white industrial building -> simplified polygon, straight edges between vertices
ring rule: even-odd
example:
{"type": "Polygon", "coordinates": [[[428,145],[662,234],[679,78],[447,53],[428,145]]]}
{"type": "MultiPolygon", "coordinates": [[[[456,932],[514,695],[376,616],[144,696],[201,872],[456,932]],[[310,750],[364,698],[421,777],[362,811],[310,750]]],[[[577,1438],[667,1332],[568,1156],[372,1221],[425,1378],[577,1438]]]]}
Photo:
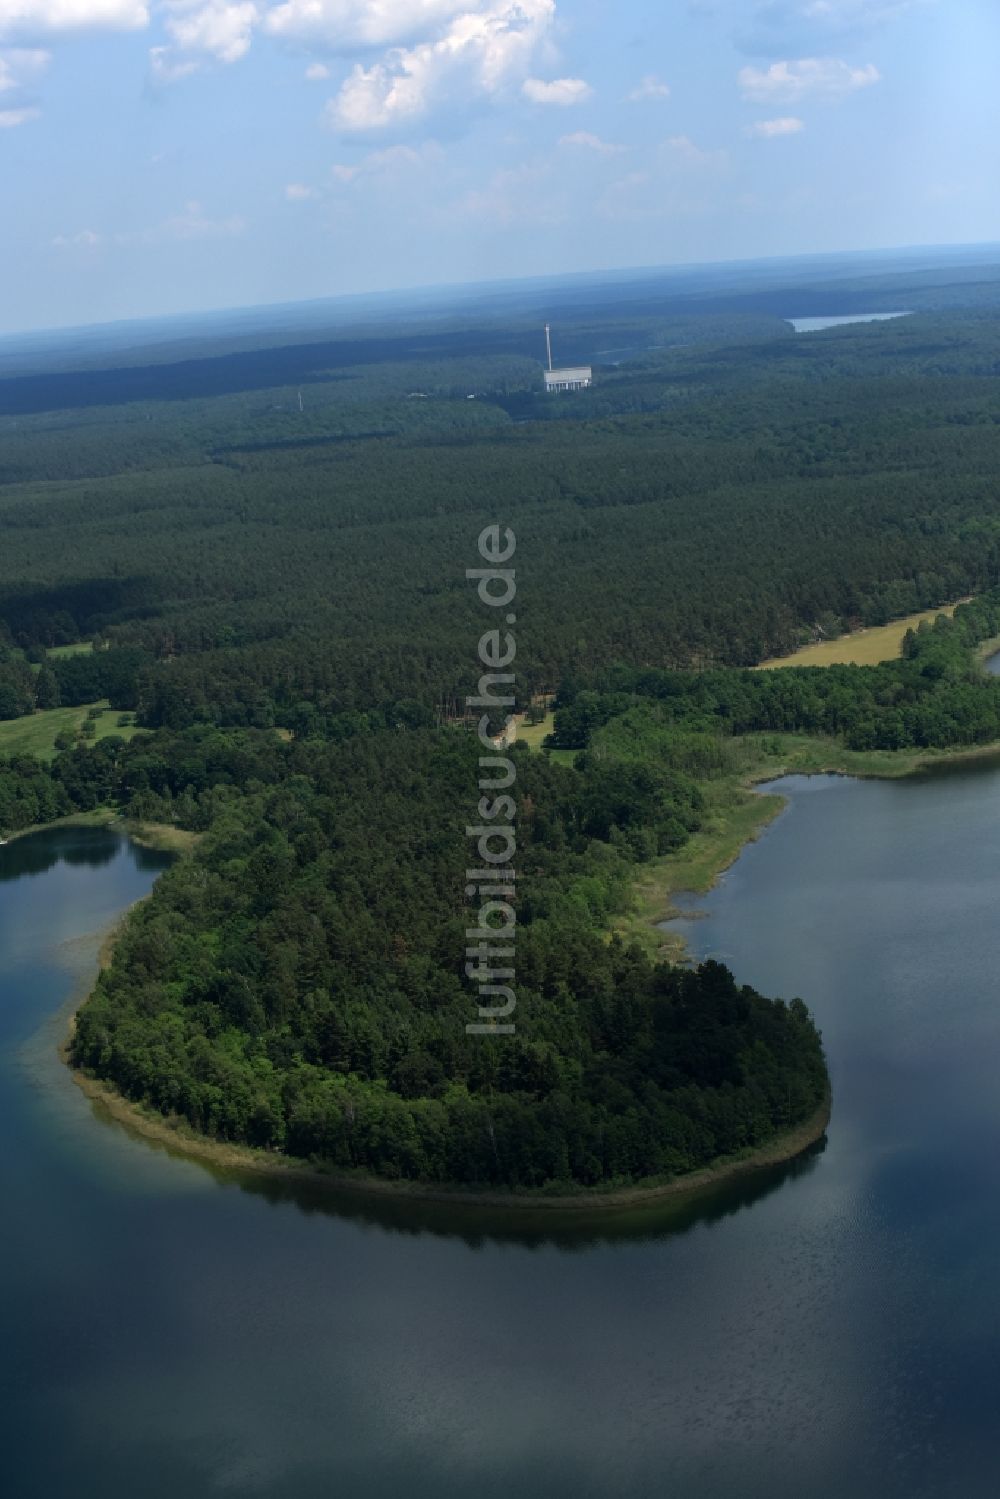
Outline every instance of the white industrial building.
{"type": "Polygon", "coordinates": [[[550,326],[546,323],[545,331],[548,368],[543,372],[546,392],[574,391],[589,388],[592,384],[592,367],[588,366],[553,368],[551,345],[550,326]]]}
{"type": "Polygon", "coordinates": [[[552,392],[579,390],[592,386],[592,367],[573,367],[544,371],[545,389],[552,392]]]}

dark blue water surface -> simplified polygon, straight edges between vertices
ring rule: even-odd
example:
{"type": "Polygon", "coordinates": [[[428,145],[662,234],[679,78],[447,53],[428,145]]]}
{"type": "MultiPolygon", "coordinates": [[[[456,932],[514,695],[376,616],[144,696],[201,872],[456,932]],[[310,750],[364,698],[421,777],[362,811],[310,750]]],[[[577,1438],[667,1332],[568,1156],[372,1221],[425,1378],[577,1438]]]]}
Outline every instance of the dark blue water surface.
{"type": "Polygon", "coordinates": [[[260,1495],[283,1499],[500,1499],[587,1499],[614,1495],[682,1499],[993,1498],[1000,1465],[1000,768],[897,783],[790,779],[788,809],[727,875],[686,928],[694,951],[720,956],[764,992],[806,996],[825,1031],[836,1101],[826,1149],[685,1208],[580,1226],[288,1194],[289,1188],[218,1175],[152,1147],[96,1114],[56,1057],[66,1006],[93,974],[99,929],[149,889],[162,861],[101,830],[57,830],[0,848],[0,1183],[5,1211],[0,1251],[0,1441],[7,1492],[21,1499],[260,1495]]]}

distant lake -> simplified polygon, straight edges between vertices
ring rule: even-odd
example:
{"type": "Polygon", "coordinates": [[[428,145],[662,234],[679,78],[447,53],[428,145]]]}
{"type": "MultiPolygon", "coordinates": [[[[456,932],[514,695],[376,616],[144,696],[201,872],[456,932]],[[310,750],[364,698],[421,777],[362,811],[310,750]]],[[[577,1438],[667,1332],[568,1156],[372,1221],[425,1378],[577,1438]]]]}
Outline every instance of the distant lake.
{"type": "Polygon", "coordinates": [[[851,315],[786,318],[796,333],[807,333],[857,323],[865,323],[892,320],[913,314],[910,310],[876,313],[860,313],[851,315]]]}

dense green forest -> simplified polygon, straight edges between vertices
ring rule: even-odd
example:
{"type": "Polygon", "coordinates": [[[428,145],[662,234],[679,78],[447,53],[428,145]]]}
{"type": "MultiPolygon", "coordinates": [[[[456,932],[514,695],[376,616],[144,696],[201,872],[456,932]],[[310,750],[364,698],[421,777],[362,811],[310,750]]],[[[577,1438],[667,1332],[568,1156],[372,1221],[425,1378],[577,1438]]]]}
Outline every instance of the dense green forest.
{"type": "MultiPolygon", "coordinates": [[[[74,1059],[133,1099],[220,1137],[314,1158],[331,1169],[422,1181],[523,1188],[602,1186],[668,1176],[765,1141],[812,1114],[826,1089],[821,1046],[804,1005],[763,999],[716,965],[677,970],[608,935],[643,864],[683,845],[704,817],[704,788],[756,736],[790,732],[830,735],[855,748],[945,747],[1000,739],[1000,685],[981,671],[973,647],[999,631],[1000,318],[982,284],[909,280],[917,316],[797,338],[781,316],[852,308],[850,287],[832,284],[805,310],[775,286],[712,299],[568,308],[560,348],[597,365],[593,390],[545,399],[525,320],[361,333],[203,355],[0,379],[0,720],[105,700],[148,731],[136,738],[60,743],[51,766],[25,756],[0,762],[0,833],[103,806],[202,835],[128,921],[112,965],[78,1019],[74,1059]],[[467,1036],[476,1001],[464,966],[466,825],[476,805],[477,745],[462,723],[476,676],[483,607],[466,578],[481,528],[498,520],[517,534],[517,705],[557,692],[554,746],[578,751],[573,767],[514,746],[519,998],[516,1035],[467,1036]],[[753,672],[748,667],[812,638],[972,594],[976,602],[908,638],[902,659],[879,667],[753,672]]],[[[875,276],[854,286],[854,306],[886,305],[888,287],[875,276]]]]}
{"type": "Polygon", "coordinates": [[[613,661],[660,667],[747,665],[794,647],[821,622],[874,623],[993,585],[1000,575],[1000,530],[995,503],[1000,451],[996,375],[1000,365],[1000,320],[988,313],[930,314],[798,339],[778,323],[766,341],[677,346],[601,372],[592,392],[540,405],[537,364],[505,357],[354,368],[306,390],[301,414],[295,389],[2,418],[0,636],[28,651],[92,637],[148,655],[138,706],[146,723],[296,724],[301,708],[329,717],[415,699],[449,717],[462,699],[477,606],[463,579],[479,528],[501,514],[531,561],[518,592],[523,624],[518,688],[523,698],[613,661]]]}
{"type": "MultiPolygon", "coordinates": [[[[475,1007],[464,978],[464,806],[476,776],[476,748],[466,734],[417,732],[312,746],[264,749],[257,779],[280,777],[258,791],[215,802],[203,845],[162,879],[156,899],[132,918],[111,967],[77,1021],[74,1058],[131,1096],[220,1136],[393,1178],[535,1188],[553,1182],[599,1185],[685,1171],[717,1155],[760,1143],[810,1113],[822,1097],[825,1075],[818,1039],[803,1005],[765,1001],[712,963],[695,973],[669,969],[599,934],[626,894],[633,848],[666,846],[697,821],[696,788],[666,773],[611,769],[584,775],[522,751],[517,755],[519,808],[518,1005],[526,1020],[516,1035],[492,1041],[464,1033],[475,1007]]],[[[218,799],[219,765],[203,777],[207,794],[218,799]]],[[[144,773],[139,751],[129,776],[144,773]]]]}
{"type": "Polygon", "coordinates": [[[549,743],[555,748],[587,749],[597,731],[639,707],[643,724],[659,724],[664,745],[676,740],[678,749],[694,735],[713,739],[772,731],[835,736],[853,750],[935,748],[988,743],[1000,739],[1000,678],[984,673],[972,648],[1000,634],[1000,590],[995,589],[956,609],[953,619],[943,615],[905,634],[901,659],[876,665],[791,668],[766,672],[726,670],[675,672],[618,667],[596,675],[592,684],[565,683],[560,693],[549,743]]]}

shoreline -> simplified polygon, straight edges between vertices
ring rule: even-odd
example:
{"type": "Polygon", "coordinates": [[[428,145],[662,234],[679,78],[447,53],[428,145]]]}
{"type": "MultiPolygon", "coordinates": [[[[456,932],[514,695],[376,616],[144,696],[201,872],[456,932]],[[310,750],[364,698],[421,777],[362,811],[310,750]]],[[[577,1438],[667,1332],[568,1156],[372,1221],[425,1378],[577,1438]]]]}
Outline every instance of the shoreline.
{"type": "MultiPolygon", "coordinates": [[[[379,1197],[405,1203],[549,1213],[554,1212],[581,1215],[628,1210],[670,1201],[682,1203],[726,1182],[793,1161],[824,1140],[831,1116],[832,1096],[830,1089],[808,1119],[757,1147],[717,1159],[689,1173],[668,1180],[601,1190],[510,1192],[333,1173],[304,1160],[200,1135],[180,1116],[165,1116],[127,1098],[110,1084],[73,1065],[69,1055],[77,1014],[92,992],[93,983],[87,983],[70,1005],[59,1054],[72,1080],[97,1111],[129,1133],[181,1157],[223,1173],[242,1173],[327,1192],[331,1195],[379,1197]]],[[[109,966],[119,934],[130,912],[150,897],[146,895],[127,908],[101,934],[98,952],[98,973],[109,966]]]]}
{"type": "Polygon", "coordinates": [[[117,830],[141,847],[164,852],[181,853],[194,846],[201,834],[188,832],[168,824],[149,823],[129,820],[111,808],[104,807],[88,812],[75,812],[48,822],[8,832],[1,846],[7,846],[21,839],[40,833],[63,828],[82,827],[105,827],[117,830]]]}
{"type": "MultiPolygon", "coordinates": [[[[686,1175],[663,1182],[617,1188],[558,1192],[506,1193],[330,1173],[308,1162],[198,1135],[185,1121],[152,1113],[121,1095],[110,1085],[73,1066],[68,1054],[77,1012],[90,996],[91,985],[71,1010],[60,1053],[74,1081],[97,1109],[141,1138],[220,1171],[244,1172],[345,1196],[354,1194],[468,1207],[566,1213],[609,1212],[695,1196],[726,1181],[794,1160],[825,1138],[833,1104],[830,1093],[809,1119],[754,1150],[718,1160],[686,1175]]],[[[941,752],[884,752],[896,757],[883,763],[847,764],[849,752],[832,750],[829,760],[797,766],[784,757],[740,777],[742,824],[733,811],[714,834],[717,843],[707,851],[701,880],[676,878],[684,868],[683,855],[668,856],[667,878],[652,881],[642,922],[648,936],[664,954],[670,945],[658,924],[678,914],[669,897],[683,890],[704,894],[782,811],[787,802],[779,793],[761,794],[756,787],[789,774],[831,774],[877,779],[902,778],[945,765],[1000,756],[1000,741],[985,745],[941,752]],[[649,915],[650,897],[659,910],[649,915]]],[[[59,825],[107,825],[118,821],[129,836],[150,846],[170,847],[170,843],[155,841],[178,830],[132,826],[108,812],[63,819],[59,825]]],[[[102,935],[98,968],[108,966],[126,912],[102,935]]],[[[675,962],[687,945],[676,935],[671,956],[675,962]]],[[[195,835],[178,834],[179,841],[189,848],[195,835]]],[[[689,851],[687,869],[690,874],[693,861],[689,851]]]]}
{"type": "Polygon", "coordinates": [[[246,1174],[327,1192],[332,1197],[366,1196],[420,1204],[544,1213],[590,1214],[632,1209],[669,1201],[683,1202],[726,1182],[793,1161],[824,1140],[833,1110],[830,1092],[807,1120],[755,1149],[716,1160],[688,1174],[664,1182],[570,1192],[512,1192],[331,1173],[306,1161],[198,1135],[185,1121],[154,1113],[124,1097],[114,1087],[72,1065],[67,1054],[75,1016],[75,1008],[60,1052],[74,1082],[97,1110],[132,1134],[175,1154],[224,1174],[246,1174]]]}
{"type": "Polygon", "coordinates": [[[981,745],[936,750],[850,751],[832,741],[790,735],[784,752],[746,772],[714,783],[727,802],[716,810],[715,821],[698,830],[681,849],[637,869],[633,909],[613,924],[610,931],[641,943],[668,961],[685,962],[688,944],[680,933],[664,931],[662,923],[695,917],[675,905],[675,895],[707,895],[748,846],[765,833],[786,808],[789,799],[779,791],[760,791],[761,787],[792,775],[830,775],[859,780],[902,780],[932,774],[937,770],[1000,758],[1000,739],[981,745]]]}
{"type": "MultiPolygon", "coordinates": [[[[346,1197],[352,1195],[387,1198],[395,1201],[533,1212],[604,1213],[693,1198],[725,1182],[789,1162],[806,1153],[825,1137],[833,1108],[830,1092],[808,1120],[754,1150],[717,1160],[686,1175],[663,1182],[617,1188],[558,1192],[506,1193],[330,1173],[306,1161],[198,1135],[185,1121],[154,1113],[124,1097],[110,1085],[72,1065],[68,1052],[77,1013],[92,992],[89,987],[72,1009],[60,1053],[76,1085],[104,1115],[145,1140],[217,1171],[249,1174],[346,1197]]],[[[655,881],[654,900],[667,902],[664,913],[642,917],[646,932],[662,953],[670,946],[658,923],[679,914],[671,905],[670,896],[683,890],[704,894],[783,810],[787,800],[778,793],[761,794],[756,787],[789,774],[833,774],[862,779],[893,779],[919,774],[940,765],[1000,756],[1000,741],[986,745],[939,752],[883,752],[896,758],[876,766],[844,763],[849,752],[832,753],[828,762],[803,766],[776,761],[739,778],[738,785],[745,797],[740,810],[755,812],[742,827],[733,816],[716,835],[721,841],[707,856],[704,881],[655,881]]],[[[108,965],[126,912],[103,934],[98,966],[108,965]]],[[[675,962],[687,945],[677,936],[671,956],[675,962]]],[[[679,872],[682,857],[674,855],[675,872],[679,872]]],[[[93,813],[77,821],[98,822],[93,813]]],[[[103,821],[122,821],[109,815],[103,821]]]]}
{"type": "Polygon", "coordinates": [[[108,809],[101,808],[89,813],[78,812],[40,824],[35,824],[24,828],[8,831],[4,839],[5,846],[35,834],[61,828],[78,827],[100,827],[109,826],[118,818],[108,809]]]}

